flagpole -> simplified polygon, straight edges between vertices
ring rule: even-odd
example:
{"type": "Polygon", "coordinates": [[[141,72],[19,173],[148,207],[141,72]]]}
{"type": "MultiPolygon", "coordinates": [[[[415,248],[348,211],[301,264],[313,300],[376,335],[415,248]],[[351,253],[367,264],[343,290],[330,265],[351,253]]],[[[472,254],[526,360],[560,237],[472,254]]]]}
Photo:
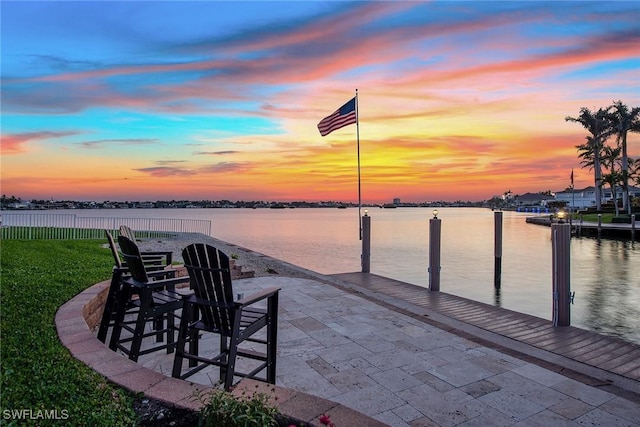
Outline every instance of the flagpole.
{"type": "Polygon", "coordinates": [[[361,184],[360,161],[360,152],[359,129],[359,122],[358,99],[358,89],[356,88],[355,102],[356,112],[356,118],[357,140],[357,157],[358,179],[358,205],[359,227],[359,239],[362,240],[363,238],[362,217],[361,212],[362,205],[361,196],[361,184]]]}
{"type": "Polygon", "coordinates": [[[575,208],[575,202],[574,183],[574,174],[573,169],[572,167],[571,176],[571,181],[572,199],[572,212],[575,208]]]}

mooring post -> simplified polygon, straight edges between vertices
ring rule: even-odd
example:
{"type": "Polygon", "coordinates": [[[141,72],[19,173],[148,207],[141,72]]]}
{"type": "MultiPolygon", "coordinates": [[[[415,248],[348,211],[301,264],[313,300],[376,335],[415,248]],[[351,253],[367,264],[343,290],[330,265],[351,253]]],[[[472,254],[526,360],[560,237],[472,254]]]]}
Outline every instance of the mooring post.
{"type": "Polygon", "coordinates": [[[597,214],[597,233],[599,239],[601,237],[602,223],[602,214],[597,214]]]}
{"type": "Polygon", "coordinates": [[[581,212],[579,215],[579,224],[577,232],[578,235],[581,235],[582,233],[583,218],[583,214],[581,212]]]}
{"type": "Polygon", "coordinates": [[[631,217],[631,239],[634,240],[635,240],[635,214],[632,214],[631,217]]]}
{"type": "Polygon", "coordinates": [[[570,286],[570,242],[571,232],[570,225],[565,223],[552,224],[552,267],[553,275],[552,279],[553,293],[553,305],[552,312],[553,326],[570,326],[570,305],[573,299],[570,286]]]}
{"type": "Polygon", "coordinates": [[[362,239],[362,253],[361,257],[362,273],[370,273],[370,246],[371,224],[371,218],[368,214],[368,210],[365,210],[365,213],[362,219],[363,234],[362,239]]]}
{"type": "Polygon", "coordinates": [[[428,270],[429,274],[429,291],[440,291],[440,271],[441,235],[441,221],[437,216],[439,211],[435,210],[433,212],[433,218],[430,219],[429,244],[429,266],[428,270]]]}
{"type": "Polygon", "coordinates": [[[501,289],[501,278],[502,244],[502,234],[503,214],[502,210],[494,213],[494,252],[495,256],[494,271],[494,285],[495,289],[501,289]]]}

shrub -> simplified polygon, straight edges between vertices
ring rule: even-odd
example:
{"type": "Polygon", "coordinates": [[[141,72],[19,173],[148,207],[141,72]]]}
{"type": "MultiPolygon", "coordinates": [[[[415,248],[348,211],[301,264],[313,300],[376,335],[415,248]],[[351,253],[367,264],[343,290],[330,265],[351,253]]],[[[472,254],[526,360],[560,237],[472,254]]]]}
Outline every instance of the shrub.
{"type": "Polygon", "coordinates": [[[249,427],[251,426],[260,427],[278,426],[278,409],[270,404],[270,398],[266,394],[260,393],[252,393],[250,396],[243,392],[240,397],[236,397],[230,393],[220,390],[212,393],[205,397],[199,396],[205,404],[204,408],[200,412],[203,426],[210,427],[249,427]]]}

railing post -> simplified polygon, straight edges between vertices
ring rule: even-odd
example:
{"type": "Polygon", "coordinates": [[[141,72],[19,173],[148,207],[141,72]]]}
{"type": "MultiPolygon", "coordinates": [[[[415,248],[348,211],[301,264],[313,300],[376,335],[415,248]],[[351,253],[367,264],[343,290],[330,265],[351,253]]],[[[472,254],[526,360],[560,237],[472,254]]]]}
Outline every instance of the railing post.
{"type": "Polygon", "coordinates": [[[371,218],[368,214],[368,212],[366,209],[364,215],[362,218],[363,235],[362,238],[362,252],[361,259],[362,269],[362,273],[370,273],[370,246],[371,224],[371,218]]]}
{"type": "Polygon", "coordinates": [[[430,219],[429,244],[429,266],[428,270],[429,274],[429,290],[435,292],[440,290],[440,270],[441,234],[441,220],[437,216],[439,211],[433,210],[433,219],[430,219]]]}
{"type": "Polygon", "coordinates": [[[495,289],[500,289],[501,287],[502,244],[502,232],[503,216],[503,212],[499,211],[494,213],[494,252],[495,256],[494,269],[494,285],[495,289]]]}
{"type": "Polygon", "coordinates": [[[571,292],[570,281],[570,242],[571,232],[570,225],[565,223],[552,224],[552,267],[553,275],[552,279],[553,295],[553,300],[552,317],[554,326],[570,326],[570,305],[573,299],[571,292]]]}

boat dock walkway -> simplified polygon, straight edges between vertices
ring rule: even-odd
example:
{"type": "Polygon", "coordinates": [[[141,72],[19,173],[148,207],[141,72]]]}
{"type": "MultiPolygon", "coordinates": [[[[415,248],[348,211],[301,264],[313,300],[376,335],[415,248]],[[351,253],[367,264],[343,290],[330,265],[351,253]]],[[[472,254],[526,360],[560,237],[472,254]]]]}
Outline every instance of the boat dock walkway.
{"type": "Polygon", "coordinates": [[[441,292],[431,292],[425,288],[373,274],[356,272],[330,275],[334,278],[372,298],[421,317],[463,332],[471,336],[536,358],[599,380],[602,386],[613,384],[640,394],[640,345],[570,326],[554,327],[551,321],[441,292]]]}
{"type": "MultiPolygon", "coordinates": [[[[632,240],[640,240],[640,233],[638,233],[638,226],[637,221],[630,223],[601,223],[575,220],[570,222],[574,235],[591,235],[611,236],[629,238],[632,240]]],[[[549,215],[545,215],[541,216],[526,217],[526,222],[539,225],[550,226],[552,222],[549,215]]]]}

